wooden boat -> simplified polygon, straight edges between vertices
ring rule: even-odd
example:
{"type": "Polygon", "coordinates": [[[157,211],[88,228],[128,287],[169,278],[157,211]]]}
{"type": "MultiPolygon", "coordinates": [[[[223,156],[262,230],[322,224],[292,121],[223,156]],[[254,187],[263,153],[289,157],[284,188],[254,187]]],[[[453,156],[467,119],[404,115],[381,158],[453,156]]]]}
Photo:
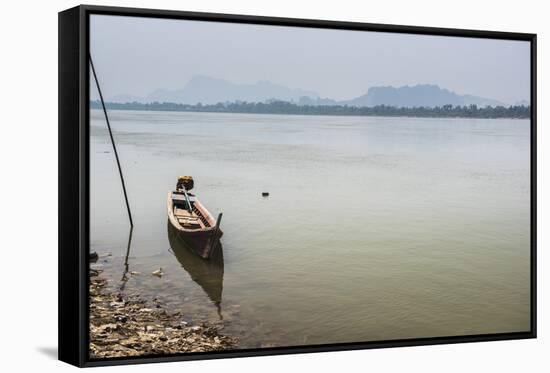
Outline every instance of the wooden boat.
{"type": "Polygon", "coordinates": [[[191,248],[181,237],[178,230],[168,221],[168,239],[172,251],[184,270],[188,273],[192,280],[200,286],[212,302],[218,309],[221,319],[221,306],[223,287],[224,264],[223,251],[221,243],[215,247],[209,260],[204,260],[195,254],[191,248]]]}
{"type": "Polygon", "coordinates": [[[197,254],[205,259],[209,258],[217,245],[219,244],[219,240],[223,233],[220,228],[222,213],[219,214],[216,221],[208,210],[204,207],[195,195],[188,192],[193,186],[193,179],[188,176],[178,178],[178,183],[175,190],[168,193],[167,205],[169,222],[177,231],[179,237],[197,254]]]}

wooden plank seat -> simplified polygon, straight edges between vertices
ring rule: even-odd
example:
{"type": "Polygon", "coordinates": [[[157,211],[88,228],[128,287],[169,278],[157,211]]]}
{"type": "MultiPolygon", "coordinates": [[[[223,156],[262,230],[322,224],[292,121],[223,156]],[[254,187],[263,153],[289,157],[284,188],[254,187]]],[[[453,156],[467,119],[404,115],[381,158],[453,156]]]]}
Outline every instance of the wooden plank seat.
{"type": "Polygon", "coordinates": [[[177,207],[175,207],[174,210],[174,215],[180,217],[178,216],[187,217],[196,217],[196,214],[192,213],[191,213],[187,210],[183,208],[177,207]]]}
{"type": "Polygon", "coordinates": [[[175,207],[174,211],[174,215],[177,219],[178,223],[185,227],[190,228],[205,228],[205,225],[200,218],[195,212],[191,213],[187,210],[175,207]]]}

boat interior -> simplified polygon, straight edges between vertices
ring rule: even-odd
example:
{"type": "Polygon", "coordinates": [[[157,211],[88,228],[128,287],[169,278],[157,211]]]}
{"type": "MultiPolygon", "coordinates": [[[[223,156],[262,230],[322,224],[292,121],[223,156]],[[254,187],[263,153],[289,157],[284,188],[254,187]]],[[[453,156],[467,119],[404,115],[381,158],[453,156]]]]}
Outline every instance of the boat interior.
{"type": "Polygon", "coordinates": [[[210,227],[208,221],[194,204],[195,198],[192,194],[188,193],[189,201],[191,204],[191,209],[189,209],[188,202],[183,194],[173,193],[172,197],[173,205],[173,213],[178,223],[185,229],[196,229],[198,230],[210,227]]]}

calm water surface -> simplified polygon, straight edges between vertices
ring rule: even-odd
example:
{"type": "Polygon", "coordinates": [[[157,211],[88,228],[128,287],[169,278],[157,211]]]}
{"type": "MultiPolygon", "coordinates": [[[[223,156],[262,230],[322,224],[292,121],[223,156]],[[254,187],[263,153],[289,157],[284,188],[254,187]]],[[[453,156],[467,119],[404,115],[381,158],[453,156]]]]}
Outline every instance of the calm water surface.
{"type": "Polygon", "coordinates": [[[161,301],[167,308],[184,312],[191,321],[209,320],[223,323],[225,333],[239,337],[242,348],[253,347],[363,341],[521,331],[529,330],[529,243],[529,120],[428,119],[110,111],[110,117],[124,172],[135,224],[128,256],[128,222],[118,175],[102,112],[93,110],[91,116],[91,250],[113,255],[98,261],[112,287],[161,301]],[[188,253],[170,234],[167,223],[166,194],[175,186],[177,175],[194,175],[196,193],[213,214],[223,211],[223,257],[208,264],[188,253]],[[166,275],[160,279],[150,274],[161,266],[166,275]],[[125,270],[140,272],[136,275],[124,275],[125,270]],[[271,192],[267,199],[260,196],[263,191],[271,192]]]}

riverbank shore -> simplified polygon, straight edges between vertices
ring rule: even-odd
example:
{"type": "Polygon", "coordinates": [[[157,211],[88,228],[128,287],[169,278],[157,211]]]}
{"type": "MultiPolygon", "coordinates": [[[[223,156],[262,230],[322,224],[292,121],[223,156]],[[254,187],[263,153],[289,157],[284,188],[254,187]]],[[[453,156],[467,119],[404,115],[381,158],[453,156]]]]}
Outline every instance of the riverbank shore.
{"type": "Polygon", "coordinates": [[[198,352],[217,351],[231,348],[235,346],[237,341],[233,338],[221,334],[221,326],[213,324],[203,323],[199,325],[189,325],[183,319],[183,314],[179,312],[171,312],[164,310],[161,304],[149,304],[138,295],[128,295],[107,289],[107,281],[101,275],[100,271],[92,270],[90,274],[90,358],[104,358],[172,354],[191,352],[198,352]]]}

